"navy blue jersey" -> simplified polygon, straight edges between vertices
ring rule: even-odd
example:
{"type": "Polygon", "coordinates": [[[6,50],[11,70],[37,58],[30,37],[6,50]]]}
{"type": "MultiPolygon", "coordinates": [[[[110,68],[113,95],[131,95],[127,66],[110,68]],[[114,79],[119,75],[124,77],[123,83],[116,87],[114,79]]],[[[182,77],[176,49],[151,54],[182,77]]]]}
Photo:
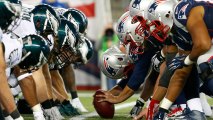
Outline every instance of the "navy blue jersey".
{"type": "Polygon", "coordinates": [[[118,85],[119,86],[122,88],[124,88],[126,85],[133,90],[136,91],[144,81],[147,74],[150,66],[151,64],[151,59],[156,52],[156,50],[154,49],[151,50],[143,53],[144,54],[138,55],[138,59],[134,64],[135,66],[133,72],[129,74],[127,79],[124,79],[119,82],[118,85]]]}
{"type": "Polygon", "coordinates": [[[173,16],[174,20],[174,26],[179,36],[175,39],[174,40],[178,47],[184,50],[191,50],[192,48],[192,40],[191,36],[187,30],[186,27],[187,22],[189,14],[192,8],[196,7],[197,6],[203,6],[205,11],[205,14],[203,19],[206,25],[210,35],[210,37],[213,37],[213,22],[212,24],[213,16],[213,4],[212,0],[183,0],[177,4],[175,8],[173,16]],[[181,38],[178,38],[179,37],[181,38]]]}

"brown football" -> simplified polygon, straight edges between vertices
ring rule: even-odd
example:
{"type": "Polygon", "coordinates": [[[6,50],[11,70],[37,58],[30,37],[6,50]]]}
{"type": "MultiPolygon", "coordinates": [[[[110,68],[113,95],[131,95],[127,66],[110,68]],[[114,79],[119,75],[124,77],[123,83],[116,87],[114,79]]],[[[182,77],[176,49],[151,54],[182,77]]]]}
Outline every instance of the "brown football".
{"type": "Polygon", "coordinates": [[[115,110],[114,104],[107,102],[98,102],[101,98],[96,97],[96,95],[104,94],[101,90],[97,90],[95,94],[94,95],[93,104],[95,109],[99,115],[100,117],[105,118],[113,118],[115,110]]]}

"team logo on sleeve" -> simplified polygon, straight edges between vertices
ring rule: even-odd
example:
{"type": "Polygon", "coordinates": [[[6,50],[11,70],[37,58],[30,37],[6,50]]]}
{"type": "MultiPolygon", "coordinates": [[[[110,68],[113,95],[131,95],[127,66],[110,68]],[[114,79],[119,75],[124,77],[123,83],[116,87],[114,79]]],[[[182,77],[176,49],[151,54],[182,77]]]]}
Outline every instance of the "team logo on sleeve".
{"type": "Polygon", "coordinates": [[[185,15],[186,9],[187,8],[189,4],[184,5],[179,11],[178,14],[178,19],[186,19],[186,13],[185,15]]]}
{"type": "Polygon", "coordinates": [[[134,0],[134,1],[132,5],[133,8],[140,9],[140,5],[139,5],[141,1],[142,0],[134,0]]]}
{"type": "Polygon", "coordinates": [[[104,64],[105,68],[110,75],[115,76],[117,71],[117,70],[111,67],[107,62],[108,58],[104,58],[104,64]]]}

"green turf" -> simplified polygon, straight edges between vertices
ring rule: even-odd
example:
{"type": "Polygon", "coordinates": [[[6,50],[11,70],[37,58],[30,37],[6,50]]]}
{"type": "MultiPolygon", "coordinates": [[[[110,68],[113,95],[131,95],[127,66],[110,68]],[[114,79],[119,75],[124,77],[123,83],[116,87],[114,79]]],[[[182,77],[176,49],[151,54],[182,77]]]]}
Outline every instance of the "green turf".
{"type": "MultiPolygon", "coordinates": [[[[82,91],[79,92],[80,99],[83,104],[89,112],[87,113],[81,113],[84,114],[88,114],[94,112],[95,110],[92,104],[93,97],[92,96],[94,92],[82,91]],[[90,93],[90,95],[88,95],[82,96],[81,93],[88,93],[86,94],[90,93]]],[[[113,120],[131,120],[133,119],[129,118],[128,114],[132,107],[126,107],[128,108],[119,109],[121,110],[116,110],[115,113],[113,120]]],[[[101,118],[98,116],[91,116],[93,117],[89,117],[84,120],[106,120],[102,118],[101,118]]],[[[138,97],[138,95],[134,96],[133,96],[126,101],[120,104],[132,102],[136,100],[138,97]]],[[[31,115],[23,115],[25,120],[33,120],[33,116],[31,115]]],[[[208,99],[210,104],[213,105],[213,99],[211,98],[208,99]]],[[[70,120],[68,119],[70,118],[65,116],[66,120],[70,120]]],[[[213,120],[213,119],[208,118],[208,120],[213,120]]]]}

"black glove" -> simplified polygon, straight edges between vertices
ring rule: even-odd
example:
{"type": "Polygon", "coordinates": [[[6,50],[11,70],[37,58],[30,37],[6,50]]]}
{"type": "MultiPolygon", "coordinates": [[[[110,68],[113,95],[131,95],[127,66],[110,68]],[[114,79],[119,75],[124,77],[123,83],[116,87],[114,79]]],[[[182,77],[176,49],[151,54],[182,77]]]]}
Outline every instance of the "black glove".
{"type": "Polygon", "coordinates": [[[131,109],[130,114],[133,118],[134,117],[138,115],[142,109],[144,105],[144,103],[139,100],[137,100],[135,106],[131,109]]]}
{"type": "Polygon", "coordinates": [[[158,51],[152,58],[152,65],[154,70],[158,72],[160,71],[160,66],[165,60],[165,59],[162,55],[160,51],[158,51]]]}

